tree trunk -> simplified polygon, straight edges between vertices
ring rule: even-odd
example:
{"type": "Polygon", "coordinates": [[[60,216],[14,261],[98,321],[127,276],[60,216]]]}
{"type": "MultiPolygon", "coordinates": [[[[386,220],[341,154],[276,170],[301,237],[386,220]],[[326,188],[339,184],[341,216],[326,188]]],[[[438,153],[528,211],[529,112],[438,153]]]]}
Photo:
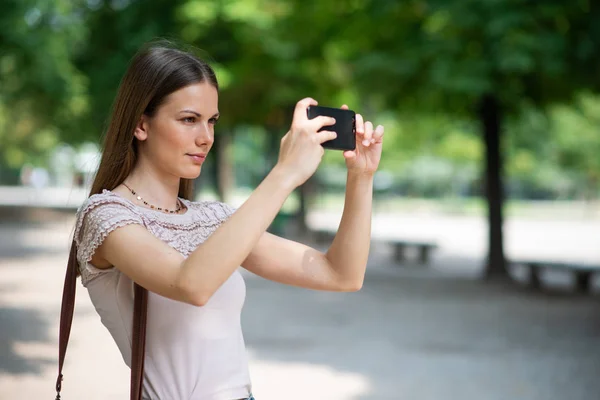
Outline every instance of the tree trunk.
{"type": "Polygon", "coordinates": [[[306,222],[308,212],[309,200],[314,192],[314,185],[315,177],[313,176],[307,180],[304,184],[300,186],[298,191],[299,199],[299,206],[295,217],[296,221],[296,228],[298,233],[303,236],[308,234],[308,226],[306,222]]]}
{"type": "Polygon", "coordinates": [[[504,255],[503,240],[503,202],[504,198],[502,177],[503,173],[501,151],[501,126],[502,120],[501,107],[497,98],[490,93],[482,97],[479,110],[484,136],[486,151],[485,177],[484,181],[488,207],[488,221],[489,233],[488,256],[486,261],[485,278],[508,278],[508,272],[504,255]]]}
{"type": "Polygon", "coordinates": [[[232,150],[231,146],[232,142],[231,134],[223,134],[214,142],[213,147],[215,157],[214,172],[214,179],[215,187],[219,200],[223,202],[227,202],[231,201],[231,197],[232,191],[235,185],[235,181],[234,168],[232,160],[232,150]]]}

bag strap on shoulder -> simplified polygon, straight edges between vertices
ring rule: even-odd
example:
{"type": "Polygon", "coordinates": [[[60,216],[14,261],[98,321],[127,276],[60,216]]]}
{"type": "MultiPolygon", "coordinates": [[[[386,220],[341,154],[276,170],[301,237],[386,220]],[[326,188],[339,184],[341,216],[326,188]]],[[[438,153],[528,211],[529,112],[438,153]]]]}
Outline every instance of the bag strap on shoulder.
{"type": "MultiPolygon", "coordinates": [[[[144,365],[145,342],[146,336],[147,298],[147,290],[134,283],[134,308],[132,342],[131,376],[130,397],[131,400],[141,400],[144,365]]],[[[61,393],[63,377],[62,372],[73,319],[76,292],[77,278],[77,246],[73,241],[69,257],[63,291],[61,310],[59,336],[59,348],[58,375],[56,383],[56,400],[61,400],[61,393]]]]}

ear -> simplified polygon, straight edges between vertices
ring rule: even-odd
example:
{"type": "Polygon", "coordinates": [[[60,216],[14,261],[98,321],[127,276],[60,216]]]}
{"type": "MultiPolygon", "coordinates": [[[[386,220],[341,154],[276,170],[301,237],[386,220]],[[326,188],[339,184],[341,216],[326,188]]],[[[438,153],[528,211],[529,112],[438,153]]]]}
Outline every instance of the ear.
{"type": "Polygon", "coordinates": [[[143,114],[140,119],[134,131],[134,136],[140,141],[144,141],[147,139],[148,135],[148,121],[147,116],[143,114]]]}

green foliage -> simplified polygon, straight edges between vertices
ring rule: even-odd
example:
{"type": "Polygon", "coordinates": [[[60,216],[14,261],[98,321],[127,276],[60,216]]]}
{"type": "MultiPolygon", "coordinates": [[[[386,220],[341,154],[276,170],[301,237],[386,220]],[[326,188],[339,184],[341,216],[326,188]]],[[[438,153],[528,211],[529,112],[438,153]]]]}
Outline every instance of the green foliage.
{"type": "Polygon", "coordinates": [[[177,37],[177,27],[174,9],[183,2],[176,0],[153,0],[151,6],[146,1],[85,1],[81,10],[88,33],[84,47],[72,54],[72,58],[79,71],[87,78],[88,86],[89,106],[85,115],[72,121],[72,125],[62,132],[62,138],[70,142],[79,143],[89,140],[97,142],[106,125],[108,116],[120,81],[127,67],[128,62],[144,43],[160,37],[177,37]],[[91,2],[95,6],[90,7],[91,2]]]}
{"type": "MultiPolygon", "coordinates": [[[[426,159],[433,164],[428,176],[452,176],[462,183],[482,161],[483,153],[474,112],[479,97],[490,92],[499,98],[506,113],[506,168],[509,177],[523,187],[566,188],[565,194],[575,190],[564,182],[576,181],[597,191],[600,169],[598,154],[599,99],[590,93],[600,90],[600,15],[590,0],[535,2],[519,0],[463,1],[431,0],[348,0],[342,1],[292,0],[4,0],[0,16],[0,165],[17,168],[24,163],[42,163],[44,154],[60,140],[75,144],[99,140],[120,80],[131,57],[143,43],[161,36],[188,44],[215,67],[221,86],[220,103],[222,118],[217,134],[239,136],[241,145],[270,149],[270,154],[261,154],[259,171],[270,168],[280,138],[288,128],[294,104],[304,96],[314,97],[323,105],[338,106],[345,103],[368,119],[386,125],[386,144],[382,167],[400,176],[418,176],[426,159]]],[[[325,166],[342,166],[344,161],[340,152],[326,152],[325,166]]],[[[244,180],[257,179],[255,171],[244,180]]]]}
{"type": "MultiPolygon", "coordinates": [[[[362,1],[363,8],[354,11],[368,21],[377,21],[378,29],[369,31],[369,46],[353,45],[351,59],[356,71],[357,82],[364,83],[360,88],[374,90],[385,97],[388,104],[425,107],[429,109],[471,113],[479,98],[486,93],[493,93],[508,111],[520,110],[523,100],[539,104],[567,99],[582,87],[600,89],[600,74],[597,67],[600,61],[600,29],[592,21],[600,19],[599,10],[592,9],[590,0],[580,0],[568,2],[535,2],[512,0],[418,1],[388,2],[387,1],[362,1]]],[[[350,41],[366,42],[361,32],[347,29],[342,34],[350,41]]]]}
{"type": "Polygon", "coordinates": [[[553,132],[553,139],[557,165],[567,170],[578,172],[581,176],[587,189],[585,195],[596,197],[600,188],[600,139],[600,97],[587,94],[582,94],[577,100],[575,107],[557,106],[552,109],[550,115],[553,132]]]}
{"type": "Polygon", "coordinates": [[[508,159],[507,168],[509,177],[537,189],[551,193],[556,196],[575,197],[597,197],[600,183],[600,162],[597,156],[600,151],[600,96],[582,92],[571,105],[559,104],[549,107],[545,113],[530,107],[525,107],[522,112],[520,118],[515,118],[509,123],[507,150],[508,159]]]}
{"type": "MultiPolygon", "coordinates": [[[[450,115],[450,119],[476,119],[476,108],[483,95],[490,94],[499,100],[504,115],[508,117],[509,123],[503,130],[509,132],[514,129],[507,147],[509,176],[526,183],[545,187],[547,191],[565,187],[564,182],[575,177],[580,170],[597,168],[582,159],[598,159],[577,149],[588,140],[569,143],[556,139],[557,131],[568,132],[582,122],[575,115],[560,117],[564,124],[553,129],[531,126],[540,111],[557,103],[568,103],[582,90],[599,91],[600,84],[600,26],[594,22],[600,20],[600,11],[587,0],[564,2],[531,2],[515,0],[415,1],[372,1],[354,2],[355,8],[347,7],[348,19],[362,21],[339,31],[335,41],[353,43],[346,58],[353,69],[354,81],[362,94],[379,107],[417,114],[419,127],[411,130],[423,135],[421,146],[412,153],[415,163],[418,159],[416,152],[431,152],[456,164],[459,159],[475,161],[478,149],[472,129],[439,128],[436,121],[444,120],[436,117],[431,121],[422,121],[421,115],[450,115]],[[435,152],[428,146],[429,141],[441,141],[435,152]],[[558,151],[563,142],[570,152],[558,151]],[[365,21],[378,21],[374,30],[373,24],[365,21]]],[[[394,157],[403,153],[398,147],[393,146],[394,157]]],[[[406,140],[400,134],[398,144],[406,146],[406,140]]]]}
{"type": "Polygon", "coordinates": [[[85,37],[82,20],[76,2],[64,0],[41,1],[27,0],[5,0],[2,5],[0,19],[0,166],[16,168],[27,162],[40,165],[41,156],[56,144],[60,129],[70,121],[83,115],[87,106],[85,77],[73,66],[72,57],[73,51],[81,46],[85,37]]]}

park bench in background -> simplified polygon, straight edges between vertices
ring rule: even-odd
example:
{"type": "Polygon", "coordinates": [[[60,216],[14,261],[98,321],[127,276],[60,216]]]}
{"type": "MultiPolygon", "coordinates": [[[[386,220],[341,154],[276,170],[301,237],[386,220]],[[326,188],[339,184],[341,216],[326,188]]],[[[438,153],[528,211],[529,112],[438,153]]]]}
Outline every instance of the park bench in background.
{"type": "Polygon", "coordinates": [[[431,250],[432,251],[438,247],[435,243],[428,241],[409,240],[401,239],[388,239],[387,242],[393,246],[394,250],[394,260],[397,262],[402,262],[406,260],[406,249],[413,247],[418,251],[418,260],[420,264],[426,264],[429,262],[431,250]]]}
{"type": "Polygon", "coordinates": [[[569,271],[573,273],[575,277],[575,283],[577,291],[582,292],[587,292],[591,291],[593,273],[600,273],[600,265],[589,264],[574,262],[566,262],[542,260],[535,260],[518,260],[512,261],[512,264],[525,266],[529,271],[529,285],[533,288],[537,289],[541,287],[540,274],[542,270],[556,270],[569,271]]]}
{"type": "MultiPolygon", "coordinates": [[[[423,240],[412,240],[401,238],[382,237],[371,239],[374,241],[384,243],[390,245],[393,250],[393,260],[399,263],[407,260],[406,254],[408,248],[414,248],[417,252],[417,259],[419,264],[426,264],[429,262],[431,252],[437,248],[437,244],[431,241],[423,240]]],[[[310,231],[313,236],[316,243],[321,245],[325,245],[331,243],[335,236],[335,231],[323,228],[311,229],[310,231]]]]}

